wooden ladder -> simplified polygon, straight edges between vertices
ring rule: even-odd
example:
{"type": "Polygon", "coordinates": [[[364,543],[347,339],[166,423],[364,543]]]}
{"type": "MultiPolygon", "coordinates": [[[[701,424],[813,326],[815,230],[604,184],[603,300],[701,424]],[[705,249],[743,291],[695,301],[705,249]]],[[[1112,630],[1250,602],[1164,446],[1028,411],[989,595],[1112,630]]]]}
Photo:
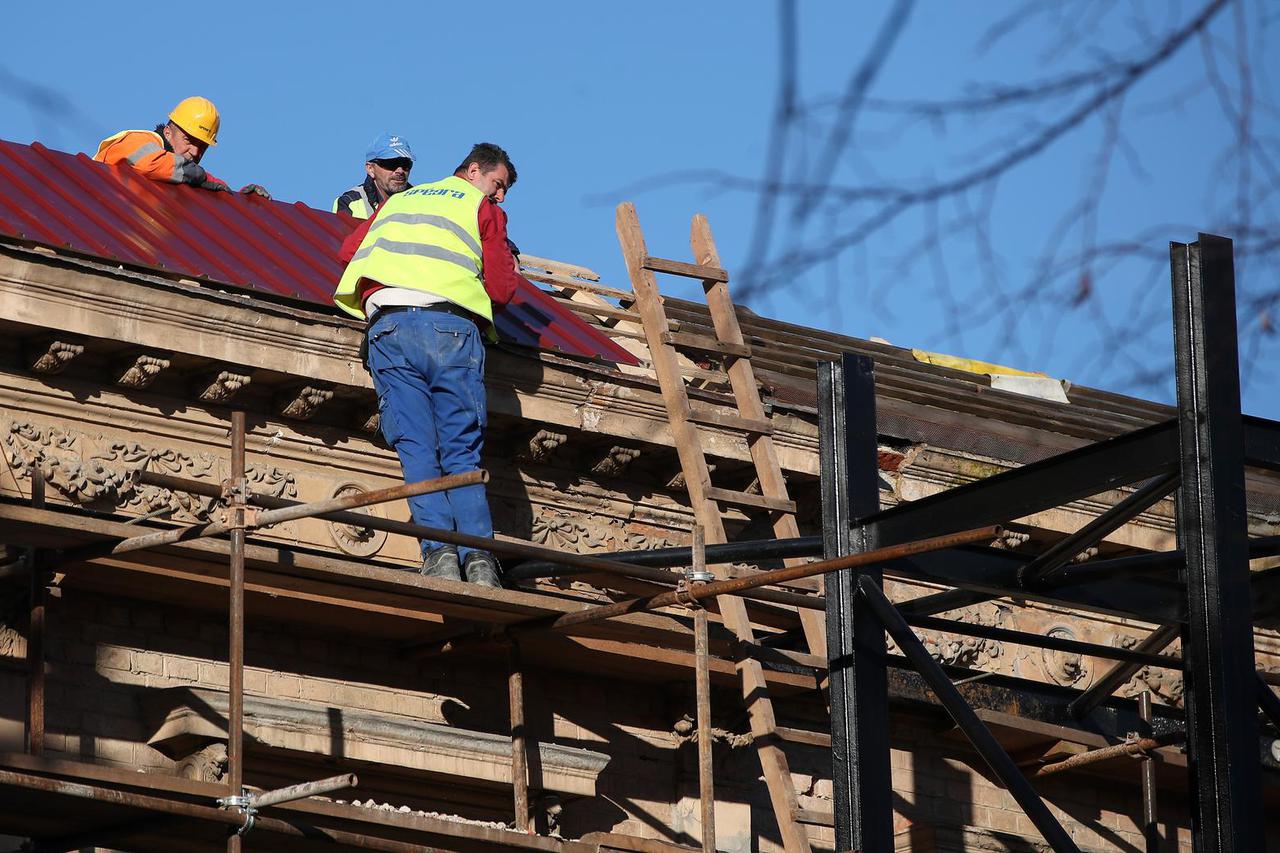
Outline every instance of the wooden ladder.
{"type": "MultiPolygon", "coordinates": [[[[624,203],[617,207],[616,227],[669,422],[694,514],[709,545],[726,542],[721,504],[769,513],[776,538],[797,538],[796,506],[788,493],[751,362],[751,347],[745,342],[728,289],[728,274],[722,267],[706,216],[695,215],[690,233],[694,264],[649,256],[634,204],[624,203]],[[760,487],[760,495],[713,486],[696,423],[741,433],[749,449],[760,487]],[[677,348],[710,354],[724,361],[739,414],[725,415],[691,405],[678,360],[677,348]],[[715,333],[714,337],[672,331],[657,286],[655,272],[701,280],[715,333]]],[[[810,844],[803,827],[786,755],[779,746],[787,730],[779,731],[761,663],[747,653],[755,644],[754,633],[742,598],[721,595],[718,600],[722,620],[743,644],[737,665],[756,747],[786,850],[809,852],[810,844]]],[[[821,611],[800,609],[799,615],[810,653],[826,660],[825,621],[821,611]]],[[[805,560],[788,560],[789,566],[805,560]]]]}

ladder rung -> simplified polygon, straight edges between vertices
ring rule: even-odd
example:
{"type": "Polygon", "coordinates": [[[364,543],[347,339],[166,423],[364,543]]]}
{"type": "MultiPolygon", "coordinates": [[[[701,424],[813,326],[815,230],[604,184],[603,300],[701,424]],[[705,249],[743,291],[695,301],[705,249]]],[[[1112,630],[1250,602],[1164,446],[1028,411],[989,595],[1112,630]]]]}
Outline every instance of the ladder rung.
{"type": "Polygon", "coordinates": [[[721,488],[707,485],[705,489],[706,497],[713,501],[753,507],[792,514],[796,513],[796,505],[794,501],[721,488]]]}
{"type": "Polygon", "coordinates": [[[745,418],[740,416],[724,414],[714,411],[697,408],[690,410],[688,419],[694,422],[753,434],[766,435],[773,435],[773,426],[770,421],[745,418]]]}
{"type": "Polygon", "coordinates": [[[747,358],[751,358],[751,348],[747,345],[724,342],[711,337],[688,333],[672,332],[665,332],[660,336],[663,343],[713,354],[747,358]]]}
{"type": "Polygon", "coordinates": [[[827,733],[784,727],[775,727],[775,734],[781,740],[793,743],[826,748],[831,748],[831,736],[827,733]]]}
{"type": "Polygon", "coordinates": [[[833,811],[823,811],[808,809],[796,808],[794,811],[794,818],[798,823],[821,826],[834,826],[834,815],[833,811]]]}
{"type": "Polygon", "coordinates": [[[727,271],[721,268],[694,264],[649,256],[645,256],[642,266],[647,270],[707,281],[727,282],[729,279],[727,271]]]}

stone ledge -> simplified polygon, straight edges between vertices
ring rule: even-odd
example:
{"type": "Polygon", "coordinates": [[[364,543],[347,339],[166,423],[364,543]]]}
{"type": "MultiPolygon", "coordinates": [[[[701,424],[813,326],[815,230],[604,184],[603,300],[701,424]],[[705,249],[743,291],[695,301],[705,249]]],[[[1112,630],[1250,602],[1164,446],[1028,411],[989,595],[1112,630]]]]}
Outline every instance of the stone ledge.
{"type": "MultiPolygon", "coordinates": [[[[401,716],[265,697],[245,696],[244,713],[245,736],[257,745],[330,758],[337,739],[343,759],[381,764],[464,780],[511,785],[511,742],[509,737],[419,721],[401,716]]],[[[218,690],[182,687],[150,691],[143,701],[149,729],[154,731],[146,743],[174,760],[181,759],[216,741],[226,740],[227,692],[218,690]]],[[[541,761],[530,761],[530,786],[544,790],[594,797],[597,779],[611,759],[603,753],[545,742],[538,745],[541,761]]]]}

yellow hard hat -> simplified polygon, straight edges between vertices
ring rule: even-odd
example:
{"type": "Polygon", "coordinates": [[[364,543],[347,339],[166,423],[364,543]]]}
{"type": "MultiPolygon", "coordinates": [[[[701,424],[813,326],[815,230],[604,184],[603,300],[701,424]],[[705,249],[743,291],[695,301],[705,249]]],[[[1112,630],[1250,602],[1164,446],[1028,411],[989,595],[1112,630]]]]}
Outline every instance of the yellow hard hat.
{"type": "Polygon", "coordinates": [[[211,146],[216,145],[216,139],[220,124],[219,112],[211,101],[203,97],[193,96],[182,100],[169,114],[169,119],[190,136],[211,146]]]}

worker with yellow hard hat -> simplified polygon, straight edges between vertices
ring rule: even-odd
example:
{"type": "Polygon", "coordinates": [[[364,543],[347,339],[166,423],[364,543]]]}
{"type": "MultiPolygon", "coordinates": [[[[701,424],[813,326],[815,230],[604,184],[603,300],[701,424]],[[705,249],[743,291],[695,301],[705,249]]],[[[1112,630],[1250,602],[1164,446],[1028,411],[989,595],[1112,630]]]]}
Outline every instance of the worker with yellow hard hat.
{"type": "MultiPolygon", "coordinates": [[[[102,141],[92,159],[109,164],[126,164],[153,180],[187,184],[214,191],[231,191],[228,184],[208,173],[199,163],[208,148],[216,144],[220,125],[220,116],[214,104],[206,98],[195,96],[184,99],[169,113],[167,123],[157,125],[154,131],[140,130],[124,130],[102,141]]],[[[256,194],[270,199],[270,195],[261,185],[249,184],[240,192],[256,194]]]]}

